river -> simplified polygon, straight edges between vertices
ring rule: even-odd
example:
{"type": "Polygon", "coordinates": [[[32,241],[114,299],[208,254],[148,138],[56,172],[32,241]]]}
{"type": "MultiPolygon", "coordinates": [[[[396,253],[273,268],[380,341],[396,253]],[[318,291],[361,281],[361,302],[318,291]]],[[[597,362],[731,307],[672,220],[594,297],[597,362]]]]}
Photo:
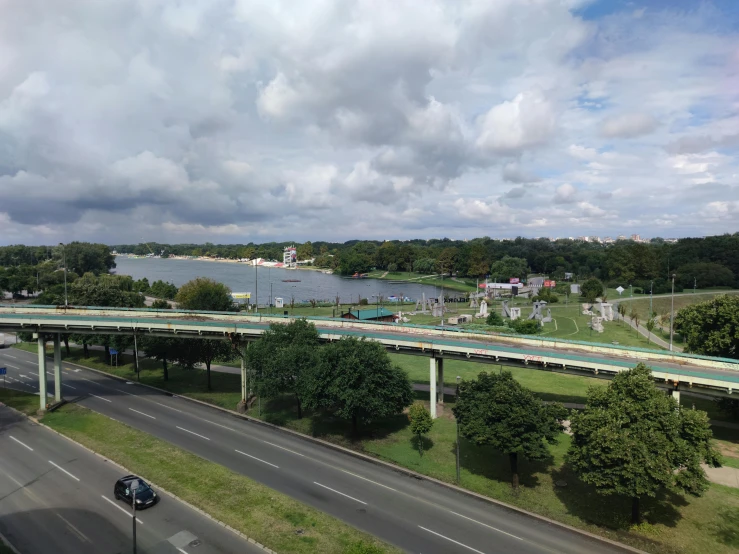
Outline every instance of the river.
{"type": "Polygon", "coordinates": [[[258,288],[258,299],[260,304],[267,304],[270,297],[281,297],[287,304],[293,296],[296,302],[314,300],[334,302],[337,295],[342,303],[356,302],[359,295],[373,302],[377,294],[386,299],[391,296],[419,299],[424,292],[428,298],[439,296],[440,289],[433,286],[404,282],[400,283],[375,279],[354,279],[312,270],[291,270],[279,268],[257,267],[240,263],[215,262],[180,259],[144,258],[131,258],[117,255],[115,273],[123,275],[129,275],[135,279],[147,278],[151,284],[159,279],[179,286],[198,277],[209,277],[230,287],[233,292],[252,292],[252,303],[258,288]],[[300,282],[282,282],[289,279],[300,282]]]}

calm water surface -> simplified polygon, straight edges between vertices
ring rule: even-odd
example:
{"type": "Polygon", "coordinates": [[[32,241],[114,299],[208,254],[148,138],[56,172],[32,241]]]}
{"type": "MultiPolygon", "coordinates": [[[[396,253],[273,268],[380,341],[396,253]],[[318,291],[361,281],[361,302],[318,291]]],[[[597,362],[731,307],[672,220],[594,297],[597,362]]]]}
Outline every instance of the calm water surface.
{"type": "Polygon", "coordinates": [[[310,270],[290,270],[279,268],[256,267],[239,263],[212,262],[192,260],[145,258],[132,258],[117,256],[115,272],[122,275],[129,275],[136,279],[147,278],[151,283],[157,280],[167,281],[179,286],[197,277],[209,277],[225,284],[235,292],[252,292],[252,300],[258,290],[259,304],[267,304],[272,290],[271,297],[282,297],[287,304],[293,296],[296,302],[313,299],[333,302],[338,294],[342,303],[356,302],[358,296],[372,300],[376,295],[408,297],[415,300],[425,293],[427,297],[437,297],[441,289],[433,286],[408,283],[395,283],[373,279],[352,279],[310,270]],[[301,282],[283,282],[283,279],[297,279],[301,282]]]}

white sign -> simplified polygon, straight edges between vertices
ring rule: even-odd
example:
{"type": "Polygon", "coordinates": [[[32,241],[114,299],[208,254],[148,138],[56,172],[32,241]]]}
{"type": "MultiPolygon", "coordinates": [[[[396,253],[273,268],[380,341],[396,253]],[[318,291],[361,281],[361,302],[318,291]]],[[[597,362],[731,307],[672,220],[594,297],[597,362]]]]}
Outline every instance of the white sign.
{"type": "Polygon", "coordinates": [[[278,308],[282,308],[284,307],[284,303],[283,298],[279,298],[275,297],[274,302],[275,300],[275,307],[278,308]]]}
{"type": "Polygon", "coordinates": [[[620,286],[616,288],[616,290],[619,294],[620,296],[625,289],[622,287],[620,286]]]}

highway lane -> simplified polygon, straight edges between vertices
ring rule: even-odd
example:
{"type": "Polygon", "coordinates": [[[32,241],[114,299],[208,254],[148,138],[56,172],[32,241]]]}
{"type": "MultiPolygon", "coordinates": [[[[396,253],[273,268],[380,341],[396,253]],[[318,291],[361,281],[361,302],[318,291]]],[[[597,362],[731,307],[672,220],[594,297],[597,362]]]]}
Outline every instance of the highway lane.
{"type": "MultiPolygon", "coordinates": [[[[307,441],[177,397],[171,397],[132,383],[128,384],[93,372],[65,365],[63,390],[67,399],[77,395],[81,404],[243,474],[411,552],[435,553],[472,552],[560,552],[564,553],[615,552],[619,549],[547,523],[488,504],[426,481],[420,481],[391,470],[307,441]]],[[[7,365],[15,387],[32,392],[34,385],[31,379],[37,375],[35,355],[13,349],[13,359],[4,359],[9,351],[0,352],[0,360],[7,365]]]]}
{"type": "MultiPolygon", "coordinates": [[[[84,449],[0,405],[0,531],[21,554],[43,552],[58,552],[64,554],[92,554],[130,552],[132,543],[132,521],[130,507],[113,497],[113,484],[122,474],[121,470],[84,449]]],[[[225,554],[234,552],[261,553],[261,550],[166,494],[157,490],[162,500],[154,507],[137,513],[137,543],[139,552],[146,554],[225,554]]]]}

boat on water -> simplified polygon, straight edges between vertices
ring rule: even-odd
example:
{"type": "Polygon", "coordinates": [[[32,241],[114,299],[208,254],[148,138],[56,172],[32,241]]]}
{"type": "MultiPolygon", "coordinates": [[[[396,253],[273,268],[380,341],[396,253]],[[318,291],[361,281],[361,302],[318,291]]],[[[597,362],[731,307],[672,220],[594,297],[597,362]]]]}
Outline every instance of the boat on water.
{"type": "Polygon", "coordinates": [[[282,282],[301,282],[301,280],[295,279],[283,279],[282,282]]]}
{"type": "Polygon", "coordinates": [[[366,278],[368,277],[368,273],[356,273],[352,275],[352,278],[366,278]]]}

